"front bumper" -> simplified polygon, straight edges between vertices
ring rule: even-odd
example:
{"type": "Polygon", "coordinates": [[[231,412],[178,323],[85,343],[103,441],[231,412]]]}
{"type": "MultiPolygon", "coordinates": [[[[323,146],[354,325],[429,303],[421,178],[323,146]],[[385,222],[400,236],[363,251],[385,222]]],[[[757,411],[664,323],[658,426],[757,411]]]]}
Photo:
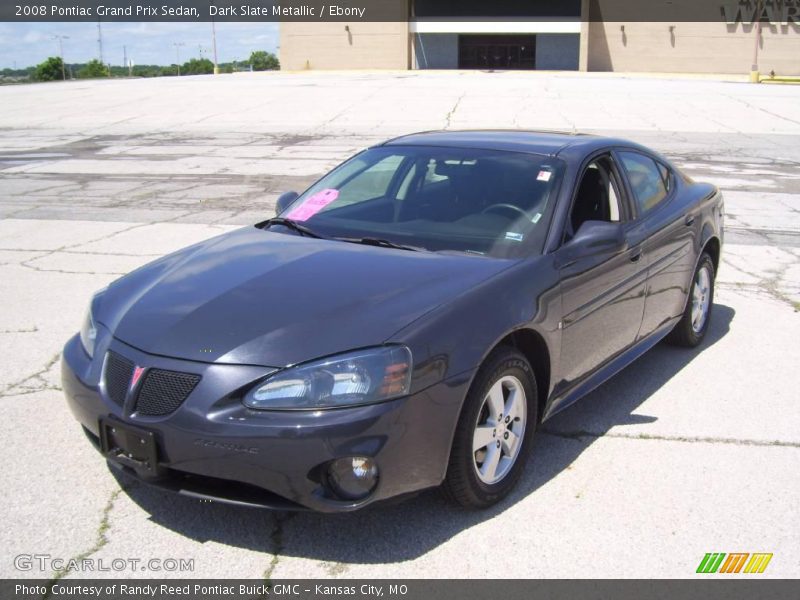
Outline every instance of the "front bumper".
{"type": "Polygon", "coordinates": [[[63,387],[70,409],[99,450],[99,418],[112,418],[154,432],[158,450],[158,476],[154,476],[114,464],[147,483],[203,499],[278,509],[309,509],[327,512],[355,510],[370,503],[440,485],[445,475],[453,433],[471,373],[466,373],[401,399],[368,406],[316,411],[253,411],[241,405],[241,393],[272,370],[264,367],[213,364],[179,360],[146,354],[106,335],[99,336],[94,360],[89,359],[76,335],[64,347],[62,365],[63,387]],[[174,413],[161,417],[142,417],[111,401],[102,380],[103,360],[109,349],[146,368],[152,367],[201,375],[201,381],[174,413]],[[366,498],[357,502],[338,500],[324,484],[324,466],[332,460],[352,456],[367,456],[375,459],[380,472],[376,489],[366,498]]]}

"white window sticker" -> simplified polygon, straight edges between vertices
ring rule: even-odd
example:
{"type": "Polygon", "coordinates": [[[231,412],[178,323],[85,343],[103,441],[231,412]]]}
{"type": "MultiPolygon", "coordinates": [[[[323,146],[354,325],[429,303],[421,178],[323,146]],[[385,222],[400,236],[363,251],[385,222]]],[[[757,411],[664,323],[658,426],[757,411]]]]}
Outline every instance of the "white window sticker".
{"type": "Polygon", "coordinates": [[[505,235],[505,239],[518,242],[522,242],[524,237],[523,234],[515,232],[506,232],[505,235]]]}
{"type": "Polygon", "coordinates": [[[542,170],[538,173],[537,179],[538,181],[549,182],[551,178],[552,174],[550,171],[542,170]]]}
{"type": "Polygon", "coordinates": [[[531,219],[531,222],[536,223],[539,221],[542,215],[542,214],[538,212],[534,214],[531,219]]]}

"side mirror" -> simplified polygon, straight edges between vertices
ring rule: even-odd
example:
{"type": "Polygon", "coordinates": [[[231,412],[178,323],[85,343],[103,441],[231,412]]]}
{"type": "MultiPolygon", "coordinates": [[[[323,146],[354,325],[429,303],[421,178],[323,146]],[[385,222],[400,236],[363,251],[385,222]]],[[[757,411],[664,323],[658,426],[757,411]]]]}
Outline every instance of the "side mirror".
{"type": "Polygon", "coordinates": [[[298,192],[289,191],[284,193],[279,196],[276,202],[276,215],[281,215],[299,196],[298,192]]]}
{"type": "Polygon", "coordinates": [[[574,260],[595,254],[620,252],[626,249],[627,245],[622,224],[618,222],[596,221],[589,220],[583,223],[571,240],[564,245],[563,249],[567,260],[574,260]]]}

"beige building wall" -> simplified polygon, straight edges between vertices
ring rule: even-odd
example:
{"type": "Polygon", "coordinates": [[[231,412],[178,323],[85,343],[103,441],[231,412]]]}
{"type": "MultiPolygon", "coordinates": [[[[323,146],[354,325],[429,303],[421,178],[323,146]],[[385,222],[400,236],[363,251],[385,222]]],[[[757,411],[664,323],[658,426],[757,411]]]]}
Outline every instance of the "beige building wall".
{"type": "Polygon", "coordinates": [[[362,22],[348,23],[344,22],[285,22],[280,24],[280,40],[279,59],[283,70],[322,69],[409,69],[411,64],[409,23],[405,22],[368,23],[362,22]]]}
{"type": "MultiPolygon", "coordinates": [[[[728,25],[723,22],[630,23],[614,22],[594,22],[589,24],[589,33],[586,45],[587,66],[589,71],[717,73],[749,73],[753,58],[755,35],[752,25],[728,25]]],[[[776,25],[768,26],[764,23],[759,51],[759,70],[763,75],[773,71],[778,75],[800,75],[800,24],[776,25]]]]}
{"type": "MultiPolygon", "coordinates": [[[[696,0],[676,0],[654,3],[650,0],[581,0],[581,13],[579,64],[582,71],[720,73],[747,74],[751,69],[755,39],[754,25],[731,25],[719,20],[722,0],[700,3],[696,0]],[[697,11],[700,7],[708,12],[705,22],[669,22],[670,17],[691,10],[697,11]],[[639,14],[643,18],[657,18],[660,22],[627,22],[611,21],[623,14],[639,14]],[[648,7],[637,13],[632,7],[648,7]]],[[[385,22],[369,23],[357,22],[285,22],[280,24],[280,61],[283,69],[408,69],[414,66],[411,27],[408,22],[385,22]]],[[[776,23],[763,25],[758,64],[761,74],[800,75],[800,22],[780,25],[776,14],[776,23]]],[[[370,0],[374,3],[393,2],[398,0],[370,0]]]]}

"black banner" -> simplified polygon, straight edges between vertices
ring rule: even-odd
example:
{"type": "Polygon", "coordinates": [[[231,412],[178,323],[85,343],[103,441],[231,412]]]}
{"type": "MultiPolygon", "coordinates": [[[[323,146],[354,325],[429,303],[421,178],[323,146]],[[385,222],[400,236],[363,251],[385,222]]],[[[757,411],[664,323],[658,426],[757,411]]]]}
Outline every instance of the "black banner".
{"type": "Polygon", "coordinates": [[[445,21],[517,21],[522,20],[634,22],[700,22],[751,23],[757,20],[777,26],[793,27],[800,32],[800,0],[85,0],[84,0],[0,0],[0,21],[69,22],[130,21],[191,22],[197,21],[268,22],[304,21],[309,22],[397,22],[434,20],[445,21]]]}
{"type": "Polygon", "coordinates": [[[278,580],[267,582],[263,580],[131,580],[118,579],[98,580],[61,579],[56,581],[36,580],[0,580],[0,597],[4,600],[36,600],[47,599],[80,600],[228,600],[282,599],[291,600],[452,600],[634,600],[754,600],[797,600],[799,586],[797,581],[746,579],[735,576],[717,575],[691,580],[340,580],[278,580]]]}

